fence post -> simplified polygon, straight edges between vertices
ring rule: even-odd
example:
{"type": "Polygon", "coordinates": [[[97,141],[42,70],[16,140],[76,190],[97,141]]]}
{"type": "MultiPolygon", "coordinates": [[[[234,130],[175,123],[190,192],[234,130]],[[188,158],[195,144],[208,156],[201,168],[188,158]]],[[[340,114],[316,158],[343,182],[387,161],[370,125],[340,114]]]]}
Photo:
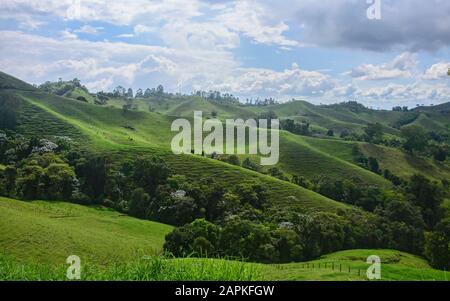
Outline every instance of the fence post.
{"type": "Polygon", "coordinates": [[[342,264],[340,264],[340,266],[339,271],[342,272],[342,264]]]}

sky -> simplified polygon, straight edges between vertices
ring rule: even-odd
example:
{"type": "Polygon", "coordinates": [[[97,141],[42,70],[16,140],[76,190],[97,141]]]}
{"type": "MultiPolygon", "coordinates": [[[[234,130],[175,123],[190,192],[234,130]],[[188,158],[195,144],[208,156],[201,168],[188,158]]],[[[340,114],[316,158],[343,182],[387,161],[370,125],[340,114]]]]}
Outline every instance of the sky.
{"type": "Polygon", "coordinates": [[[324,104],[355,100],[373,108],[389,108],[395,106],[434,105],[450,101],[450,77],[446,74],[450,66],[450,1],[446,0],[242,0],[238,1],[216,0],[0,0],[0,70],[34,84],[40,84],[48,80],[79,78],[91,91],[110,91],[119,85],[135,89],[153,87],[162,84],[167,91],[189,93],[199,90],[216,90],[238,96],[241,100],[272,97],[282,102],[293,99],[302,99],[317,104],[324,104]]]}

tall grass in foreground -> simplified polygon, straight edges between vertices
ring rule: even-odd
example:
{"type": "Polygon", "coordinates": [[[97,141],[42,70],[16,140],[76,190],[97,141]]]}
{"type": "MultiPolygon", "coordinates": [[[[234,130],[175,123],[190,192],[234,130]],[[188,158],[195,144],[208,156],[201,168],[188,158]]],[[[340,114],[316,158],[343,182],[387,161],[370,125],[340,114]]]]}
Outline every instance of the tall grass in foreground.
{"type": "MultiPolygon", "coordinates": [[[[259,269],[253,265],[241,262],[234,262],[218,259],[172,259],[160,256],[155,256],[147,259],[142,259],[124,263],[113,264],[106,266],[92,265],[88,264],[81,267],[81,280],[91,281],[253,281],[261,278],[259,269]]],[[[19,263],[11,257],[0,254],[0,280],[7,281],[63,281],[68,280],[66,277],[66,270],[68,266],[54,266],[35,263],[19,263]]]]}

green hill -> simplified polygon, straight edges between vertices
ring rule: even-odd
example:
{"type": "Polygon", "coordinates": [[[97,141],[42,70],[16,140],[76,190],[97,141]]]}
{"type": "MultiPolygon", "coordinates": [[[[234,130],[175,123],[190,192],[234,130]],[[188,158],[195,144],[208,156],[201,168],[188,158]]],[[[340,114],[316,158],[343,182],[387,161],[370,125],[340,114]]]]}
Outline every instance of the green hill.
{"type": "Polygon", "coordinates": [[[171,231],[172,227],[163,224],[131,218],[102,207],[87,207],[68,203],[54,202],[23,202],[0,197],[0,253],[8,254],[25,261],[30,260],[49,263],[63,263],[68,256],[74,254],[80,256],[93,263],[108,263],[133,259],[140,253],[145,254],[156,254],[162,251],[165,235],[171,231]]]}
{"type": "MultiPolygon", "coordinates": [[[[355,110],[344,105],[328,106],[317,106],[304,102],[294,102],[266,107],[249,107],[205,101],[196,96],[188,100],[177,100],[165,111],[167,115],[156,112],[129,111],[109,106],[101,106],[35,91],[9,90],[20,96],[22,105],[18,115],[20,132],[31,135],[48,135],[69,136],[80,142],[80,147],[85,147],[100,152],[116,153],[122,156],[134,156],[128,151],[161,154],[177,173],[199,177],[214,176],[228,185],[255,179],[267,184],[274,203],[292,206],[298,210],[333,210],[344,206],[312,192],[279,180],[220,162],[196,156],[173,156],[170,150],[170,142],[173,135],[170,131],[170,126],[173,119],[172,115],[191,117],[194,110],[214,111],[218,113],[219,118],[251,117],[272,109],[280,116],[303,118],[319,122],[324,129],[328,128],[327,122],[353,127],[359,131],[368,120],[379,118],[386,124],[394,123],[402,116],[402,112],[375,111],[367,109],[355,110]]],[[[353,163],[352,149],[356,142],[348,142],[337,139],[321,139],[294,135],[283,131],[280,138],[280,169],[288,175],[299,175],[311,179],[321,175],[337,179],[348,179],[367,184],[387,187],[391,184],[381,176],[366,170],[353,163]]],[[[426,175],[435,179],[450,177],[449,166],[409,157],[395,149],[370,145],[362,145],[363,152],[378,159],[382,168],[388,168],[397,175],[406,177],[424,170],[426,175]]],[[[14,81],[16,86],[22,81],[9,77],[8,82],[14,81]]],[[[399,131],[392,128],[392,132],[399,131]]]]}
{"type": "Polygon", "coordinates": [[[369,255],[378,255],[382,260],[382,280],[448,280],[445,272],[431,269],[424,259],[401,252],[390,250],[357,250],[337,252],[307,263],[297,263],[277,265],[269,265],[245,263],[213,259],[166,259],[159,257],[165,235],[173,228],[162,224],[130,218],[102,207],[86,207],[68,203],[39,201],[24,202],[0,197],[0,279],[21,280],[64,280],[67,266],[64,262],[69,255],[76,255],[81,258],[83,266],[83,279],[99,280],[272,280],[367,280],[364,273],[368,267],[366,260],[369,255]],[[146,255],[150,256],[150,260],[141,259],[146,255]]]}
{"type": "Polygon", "coordinates": [[[155,113],[125,111],[114,108],[93,105],[66,98],[41,93],[19,92],[22,99],[22,110],[23,114],[19,114],[20,125],[19,129],[25,133],[46,133],[46,135],[66,135],[84,142],[82,147],[87,147],[95,151],[113,153],[122,156],[134,156],[138,153],[153,153],[163,156],[176,173],[194,177],[204,177],[213,176],[218,180],[230,186],[244,181],[259,180],[267,186],[272,200],[275,205],[288,205],[301,211],[318,210],[334,211],[338,208],[347,207],[313,192],[287,182],[218,161],[192,155],[175,156],[170,150],[170,144],[172,137],[170,126],[173,118],[155,113]],[[48,127],[46,122],[37,123],[38,120],[47,120],[54,126],[48,127]]]}
{"type": "Polygon", "coordinates": [[[17,90],[32,91],[36,90],[38,89],[18,79],[0,71],[0,90],[13,89],[17,90]]]}

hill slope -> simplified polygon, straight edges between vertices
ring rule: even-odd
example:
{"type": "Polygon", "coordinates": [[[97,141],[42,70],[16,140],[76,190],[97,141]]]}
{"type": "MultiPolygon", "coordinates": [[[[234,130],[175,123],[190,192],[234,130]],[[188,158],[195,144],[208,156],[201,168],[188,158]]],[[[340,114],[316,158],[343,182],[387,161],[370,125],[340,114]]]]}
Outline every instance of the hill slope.
{"type": "Polygon", "coordinates": [[[382,280],[447,280],[445,272],[431,269],[423,259],[406,253],[390,250],[357,250],[337,252],[307,263],[297,263],[277,265],[256,264],[210,259],[154,259],[150,261],[143,261],[141,256],[157,254],[161,249],[165,234],[172,229],[168,226],[123,216],[116,212],[100,207],[85,207],[68,203],[38,201],[34,202],[24,202],[0,197],[0,279],[21,280],[25,279],[34,280],[66,279],[66,258],[70,255],[78,255],[83,261],[83,276],[93,280],[149,280],[153,279],[166,280],[348,280],[366,280],[365,271],[368,267],[365,259],[371,255],[378,255],[382,261],[382,280]]]}
{"type": "Polygon", "coordinates": [[[87,207],[68,203],[52,202],[23,202],[0,197],[0,253],[12,255],[21,260],[33,260],[50,263],[64,263],[66,258],[70,255],[75,254],[92,263],[108,263],[133,259],[140,253],[145,254],[154,254],[162,251],[165,235],[171,231],[172,227],[163,224],[131,218],[102,207],[87,207]]]}

